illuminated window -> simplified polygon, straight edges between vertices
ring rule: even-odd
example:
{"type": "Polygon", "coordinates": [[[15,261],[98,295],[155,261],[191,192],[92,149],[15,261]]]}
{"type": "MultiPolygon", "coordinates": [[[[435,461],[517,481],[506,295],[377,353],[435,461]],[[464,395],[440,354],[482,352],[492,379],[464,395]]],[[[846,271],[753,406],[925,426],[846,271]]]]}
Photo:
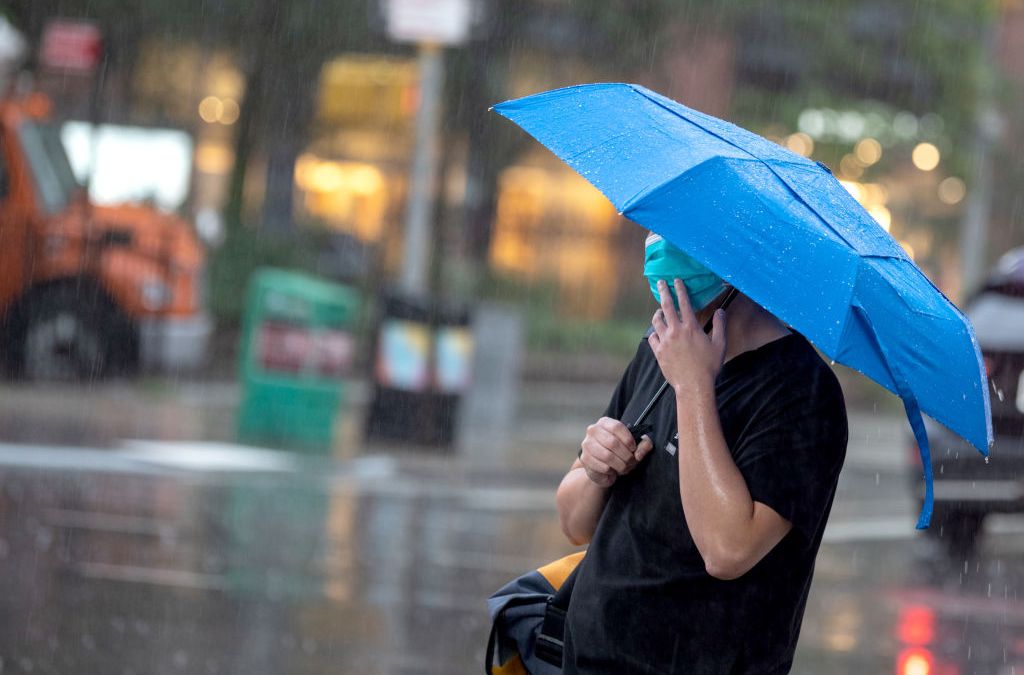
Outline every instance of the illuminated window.
{"type": "Polygon", "coordinates": [[[376,241],[381,235],[388,204],[388,190],[385,175],[377,166],[365,162],[337,161],[319,158],[311,154],[303,154],[296,163],[295,176],[296,186],[305,193],[303,205],[307,213],[335,228],[353,235],[364,241],[376,241]]]}
{"type": "MultiPolygon", "coordinates": [[[[499,179],[497,204],[490,256],[491,264],[496,271],[533,281],[551,281],[557,283],[566,310],[582,316],[605,317],[610,311],[619,286],[617,236],[620,219],[613,206],[589,183],[563,165],[551,164],[512,166],[503,171],[499,179]]],[[[643,253],[637,249],[638,260],[643,253]]]]}

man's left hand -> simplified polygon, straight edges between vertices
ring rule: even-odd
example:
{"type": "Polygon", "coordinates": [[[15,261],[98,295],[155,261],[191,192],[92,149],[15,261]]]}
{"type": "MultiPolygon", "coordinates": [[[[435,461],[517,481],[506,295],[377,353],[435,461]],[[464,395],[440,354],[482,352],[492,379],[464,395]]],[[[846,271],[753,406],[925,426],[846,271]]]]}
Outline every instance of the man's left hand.
{"type": "Polygon", "coordinates": [[[674,285],[680,308],[677,313],[667,283],[661,280],[658,285],[661,306],[652,319],[653,331],[648,340],[664,376],[677,393],[687,388],[712,388],[722,366],[726,349],[726,320],[724,310],[718,309],[714,315],[711,336],[705,334],[691,307],[685,286],[680,279],[674,279],[674,285]]]}

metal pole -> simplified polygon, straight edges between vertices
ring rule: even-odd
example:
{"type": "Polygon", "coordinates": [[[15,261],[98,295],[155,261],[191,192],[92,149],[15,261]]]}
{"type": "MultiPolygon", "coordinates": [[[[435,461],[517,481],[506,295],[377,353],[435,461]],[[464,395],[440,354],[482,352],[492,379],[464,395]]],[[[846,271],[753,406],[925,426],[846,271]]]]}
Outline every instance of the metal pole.
{"type": "MultiPolygon", "coordinates": [[[[973,168],[967,202],[964,209],[961,227],[961,301],[967,298],[979,288],[985,271],[988,241],[988,226],[991,215],[992,185],[991,132],[983,128],[975,130],[975,138],[972,144],[973,168]]],[[[978,124],[981,128],[985,123],[979,119],[978,124]]]]}
{"type": "Polygon", "coordinates": [[[436,169],[436,149],[439,130],[441,96],[443,88],[443,52],[441,46],[434,44],[421,44],[419,51],[420,83],[420,100],[416,118],[415,141],[407,209],[404,248],[404,257],[400,280],[400,289],[407,294],[419,295],[426,292],[429,257],[432,240],[432,224],[430,220],[433,210],[433,198],[436,169]]]}
{"type": "Polygon", "coordinates": [[[94,73],[89,102],[90,132],[90,146],[88,171],[85,178],[84,190],[86,198],[85,203],[88,210],[89,227],[91,227],[92,204],[91,199],[91,191],[98,165],[99,140],[102,96],[107,73],[108,55],[107,42],[105,38],[100,43],[101,53],[100,60],[94,73]]]}
{"type": "MultiPolygon", "coordinates": [[[[978,289],[984,277],[987,262],[988,232],[992,209],[993,187],[992,149],[1000,134],[1002,123],[994,101],[994,94],[990,83],[984,81],[976,113],[975,126],[971,147],[972,159],[969,189],[962,217],[960,237],[961,261],[961,279],[960,298],[961,302],[978,289]]],[[[997,38],[995,20],[991,20],[985,30],[983,43],[985,68],[990,71],[995,69],[997,38]]]]}

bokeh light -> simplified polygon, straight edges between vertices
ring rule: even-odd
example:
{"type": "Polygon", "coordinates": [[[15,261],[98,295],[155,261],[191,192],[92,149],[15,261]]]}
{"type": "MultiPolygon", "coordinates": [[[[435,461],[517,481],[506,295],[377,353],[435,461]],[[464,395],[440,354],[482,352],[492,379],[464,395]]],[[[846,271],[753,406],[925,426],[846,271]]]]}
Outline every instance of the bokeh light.
{"type": "Polygon", "coordinates": [[[217,120],[223,124],[228,125],[234,124],[238,119],[240,115],[240,109],[238,103],[232,99],[222,99],[222,110],[217,120]]]}
{"type": "Polygon", "coordinates": [[[785,143],[786,147],[790,150],[805,157],[809,157],[813,154],[814,148],[814,141],[807,133],[801,132],[797,132],[787,137],[785,143]]]}
{"type": "Polygon", "coordinates": [[[939,164],[941,157],[940,151],[934,144],[927,142],[923,142],[916,145],[912,153],[912,161],[917,168],[923,171],[930,171],[935,169],[939,164]]]}
{"type": "Polygon", "coordinates": [[[852,178],[859,178],[863,173],[864,167],[856,157],[854,154],[846,154],[840,161],[840,171],[844,176],[852,178]]]}
{"type": "Polygon", "coordinates": [[[870,166],[876,163],[881,159],[882,153],[882,148],[880,143],[874,138],[864,138],[857,143],[854,149],[854,153],[858,160],[866,166],[870,166]]]}
{"type": "Polygon", "coordinates": [[[854,181],[841,180],[839,181],[843,188],[847,190],[857,201],[863,201],[863,187],[861,184],[854,181]]]}
{"type": "Polygon", "coordinates": [[[866,183],[861,185],[861,189],[863,194],[863,201],[870,204],[885,204],[888,200],[888,191],[884,185],[877,183],[866,183]]]}
{"type": "Polygon", "coordinates": [[[897,675],[933,675],[934,658],[929,650],[917,647],[912,647],[903,651],[898,658],[897,671],[897,675]]]}
{"type": "Polygon", "coordinates": [[[955,177],[947,177],[939,183],[938,190],[938,196],[941,201],[948,205],[954,205],[960,203],[964,198],[966,194],[966,185],[962,179],[955,177]]]}
{"type": "Polygon", "coordinates": [[[204,122],[212,124],[218,121],[224,112],[224,104],[217,96],[207,96],[199,103],[198,111],[201,118],[204,122]]]}
{"type": "Polygon", "coordinates": [[[891,213],[888,208],[882,205],[876,205],[869,208],[868,212],[879,224],[882,228],[888,232],[891,226],[891,213]]]}

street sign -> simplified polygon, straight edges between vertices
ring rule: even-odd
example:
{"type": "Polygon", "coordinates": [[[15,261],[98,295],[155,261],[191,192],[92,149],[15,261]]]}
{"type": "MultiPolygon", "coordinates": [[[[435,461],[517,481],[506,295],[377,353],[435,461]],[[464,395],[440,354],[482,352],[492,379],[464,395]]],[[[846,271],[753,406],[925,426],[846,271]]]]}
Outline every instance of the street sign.
{"type": "Polygon", "coordinates": [[[46,24],[43,32],[40,49],[40,64],[46,68],[81,72],[90,72],[96,69],[102,56],[102,33],[96,24],[83,21],[53,20],[46,24]]]}
{"type": "Polygon", "coordinates": [[[420,43],[429,43],[443,45],[456,45],[464,42],[468,39],[472,21],[472,9],[470,0],[385,0],[385,15],[389,36],[397,42],[420,43]]]}

